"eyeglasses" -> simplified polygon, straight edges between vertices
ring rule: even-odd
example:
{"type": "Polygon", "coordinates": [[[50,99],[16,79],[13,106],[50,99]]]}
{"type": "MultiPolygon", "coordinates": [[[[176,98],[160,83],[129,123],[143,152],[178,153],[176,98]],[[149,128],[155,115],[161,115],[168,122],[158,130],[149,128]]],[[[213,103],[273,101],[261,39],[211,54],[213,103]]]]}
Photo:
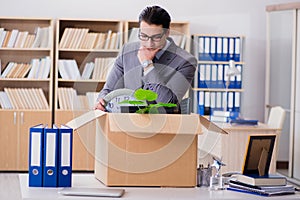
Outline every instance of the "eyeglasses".
{"type": "Polygon", "coordinates": [[[150,39],[155,42],[157,42],[161,41],[162,37],[164,36],[165,32],[163,32],[163,33],[150,36],[147,35],[142,33],[139,33],[138,36],[141,41],[148,41],[150,39]]]}

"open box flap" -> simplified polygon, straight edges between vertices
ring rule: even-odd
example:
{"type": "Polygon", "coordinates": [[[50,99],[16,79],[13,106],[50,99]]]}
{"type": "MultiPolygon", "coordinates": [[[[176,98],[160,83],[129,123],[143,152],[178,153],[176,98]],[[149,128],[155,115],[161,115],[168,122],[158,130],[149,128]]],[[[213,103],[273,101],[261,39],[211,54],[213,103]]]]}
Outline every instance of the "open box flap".
{"type": "Polygon", "coordinates": [[[111,132],[128,132],[135,133],[152,134],[156,133],[177,134],[192,134],[194,135],[202,133],[200,121],[197,115],[192,114],[192,115],[168,114],[146,114],[126,113],[128,114],[120,113],[110,113],[108,116],[109,128],[111,132]]]}
{"type": "Polygon", "coordinates": [[[199,114],[200,118],[200,121],[203,126],[208,130],[210,131],[219,133],[223,134],[227,134],[229,133],[218,126],[214,123],[208,120],[207,118],[200,115],[199,114]]]}
{"type": "MultiPolygon", "coordinates": [[[[99,117],[102,117],[108,114],[107,113],[100,110],[92,110],[80,116],[75,118],[67,123],[66,125],[70,127],[75,130],[96,119],[99,117]]],[[[190,114],[192,115],[183,115],[182,119],[185,119],[181,122],[186,123],[187,119],[191,119],[195,120],[195,116],[199,116],[200,122],[204,127],[210,131],[212,131],[224,134],[228,134],[228,132],[227,132],[206,118],[202,116],[194,114],[190,114]]],[[[189,133],[193,130],[195,126],[183,126],[186,128],[184,129],[181,128],[181,132],[184,133],[189,133]]],[[[134,116],[140,117],[143,115],[130,114],[132,115],[128,114],[127,115],[114,113],[112,116],[121,116],[125,117],[134,116]]],[[[146,129],[144,126],[139,128],[141,130],[142,128],[143,132],[150,132],[150,130],[153,134],[153,129],[150,125],[146,129]]],[[[126,126],[126,128],[130,128],[133,132],[137,132],[136,126],[126,126]]],[[[167,132],[166,130],[174,130],[174,127],[169,126],[167,129],[164,128],[160,130],[163,132],[167,132]]],[[[197,131],[196,133],[200,134],[202,133],[201,128],[200,129],[198,125],[197,127],[197,131]]],[[[145,116],[145,119],[148,120],[150,119],[150,116],[145,116]]],[[[169,120],[174,120],[172,116],[171,116],[167,118],[171,119],[169,120]]],[[[115,128],[118,126],[112,126],[112,124],[111,123],[111,128],[115,128]]],[[[157,119],[156,120],[160,118],[159,116],[153,118],[157,119]]],[[[199,123],[196,119],[195,123],[199,123]]],[[[189,121],[187,124],[191,124],[189,121]]],[[[129,120],[125,121],[123,122],[129,122],[127,121],[129,120]]]]}
{"type": "Polygon", "coordinates": [[[105,116],[107,113],[100,110],[93,110],[88,112],[87,112],[73,119],[66,124],[68,126],[74,130],[75,130],[94,120],[98,118],[99,117],[105,116]]]}

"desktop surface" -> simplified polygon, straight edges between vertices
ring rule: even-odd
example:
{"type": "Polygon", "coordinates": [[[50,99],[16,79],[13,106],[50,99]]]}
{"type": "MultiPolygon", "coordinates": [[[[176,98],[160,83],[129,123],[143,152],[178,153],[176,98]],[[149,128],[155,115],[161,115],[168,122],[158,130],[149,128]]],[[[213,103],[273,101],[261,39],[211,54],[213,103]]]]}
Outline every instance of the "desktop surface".
{"type": "MultiPolygon", "coordinates": [[[[124,195],[120,198],[84,197],[68,196],[64,196],[58,193],[63,188],[34,188],[28,187],[28,174],[20,174],[19,177],[21,193],[22,199],[30,200],[57,199],[110,199],[145,200],[150,200],[154,199],[156,200],[175,199],[180,200],[197,199],[201,199],[205,200],[210,199],[247,199],[251,200],[256,199],[270,199],[270,197],[257,196],[253,194],[249,194],[226,190],[214,191],[210,191],[207,187],[185,188],[171,188],[149,187],[108,187],[111,188],[120,188],[125,189],[124,195]]],[[[93,173],[88,174],[84,173],[73,173],[72,187],[78,187],[93,188],[97,187],[102,188],[108,188],[95,178],[93,173]]],[[[294,195],[276,196],[271,197],[273,199],[300,199],[300,195],[298,193],[294,195]]]]}

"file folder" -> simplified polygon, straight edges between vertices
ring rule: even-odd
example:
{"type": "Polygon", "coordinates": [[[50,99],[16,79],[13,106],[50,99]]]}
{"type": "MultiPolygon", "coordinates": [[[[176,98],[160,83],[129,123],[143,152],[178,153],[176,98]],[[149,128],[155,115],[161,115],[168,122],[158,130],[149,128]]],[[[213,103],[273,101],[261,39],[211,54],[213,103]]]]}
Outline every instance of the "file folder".
{"type": "Polygon", "coordinates": [[[198,45],[199,60],[205,60],[204,51],[204,47],[205,49],[204,44],[204,37],[203,36],[199,36],[198,41],[199,45],[198,43],[199,47],[198,45]]]}
{"type": "Polygon", "coordinates": [[[210,37],[204,37],[204,60],[210,61],[212,60],[210,56],[210,37]]]}
{"type": "Polygon", "coordinates": [[[235,92],[234,95],[234,111],[236,112],[240,112],[240,92],[235,92]]]}
{"type": "Polygon", "coordinates": [[[211,109],[210,104],[211,104],[210,99],[210,92],[205,92],[204,95],[204,115],[209,115],[211,114],[211,110],[209,109],[211,109]]]}
{"type": "Polygon", "coordinates": [[[29,187],[42,187],[43,185],[43,139],[44,125],[40,124],[39,125],[31,127],[29,130],[29,187]]]}
{"type": "Polygon", "coordinates": [[[222,39],[221,37],[217,37],[216,40],[216,59],[214,60],[218,61],[222,61],[222,52],[223,54],[222,49],[222,39]]]}
{"type": "Polygon", "coordinates": [[[239,37],[235,38],[235,42],[234,53],[234,59],[237,63],[238,62],[240,61],[240,57],[241,43],[241,39],[242,38],[239,37]]]}
{"type": "Polygon", "coordinates": [[[222,64],[220,64],[216,67],[218,68],[217,71],[218,69],[217,75],[218,73],[217,77],[218,75],[217,83],[217,87],[220,88],[225,88],[226,86],[224,84],[224,68],[222,64]]]}
{"type": "Polygon", "coordinates": [[[204,106],[204,93],[203,91],[199,91],[198,94],[198,111],[199,115],[204,115],[204,109],[205,111],[204,106]]]}
{"type": "Polygon", "coordinates": [[[216,110],[223,110],[222,101],[222,92],[216,92],[216,110]]]}
{"type": "Polygon", "coordinates": [[[217,88],[218,84],[217,85],[218,74],[217,69],[218,71],[217,65],[211,65],[211,85],[210,83],[211,88],[217,88]]]}
{"type": "Polygon", "coordinates": [[[58,128],[54,125],[53,128],[49,127],[45,127],[44,130],[44,159],[43,180],[43,186],[46,187],[57,187],[57,152],[58,132],[58,128]]]}
{"type": "Polygon", "coordinates": [[[199,80],[198,84],[199,88],[205,88],[207,87],[205,81],[205,65],[201,65],[203,64],[199,65],[199,74],[200,72],[199,76],[199,80]]]}
{"type": "Polygon", "coordinates": [[[205,68],[205,83],[207,88],[211,88],[211,65],[207,64],[205,68]]]}
{"type": "Polygon", "coordinates": [[[216,92],[210,92],[210,114],[212,114],[216,109],[216,92]]]}
{"type": "Polygon", "coordinates": [[[228,100],[227,111],[233,111],[234,105],[234,93],[232,92],[228,92],[228,100]]]}
{"type": "Polygon", "coordinates": [[[62,124],[59,128],[58,140],[59,145],[58,150],[58,187],[71,187],[72,179],[72,147],[73,129],[67,126],[63,125],[62,124]]]}
{"type": "Polygon", "coordinates": [[[235,50],[235,38],[229,38],[229,50],[228,54],[229,52],[228,56],[229,54],[228,60],[234,60],[234,58],[235,54],[234,56],[235,50]]]}
{"type": "Polygon", "coordinates": [[[222,59],[221,57],[222,61],[228,61],[228,39],[227,37],[223,37],[222,42],[222,59]]]}
{"type": "Polygon", "coordinates": [[[236,85],[235,83],[236,87],[236,88],[241,89],[242,87],[242,66],[240,65],[236,65],[236,67],[240,73],[240,75],[239,73],[236,77],[236,85]]]}
{"type": "Polygon", "coordinates": [[[216,37],[210,37],[210,54],[209,52],[210,56],[210,59],[214,61],[216,60],[216,37]]]}

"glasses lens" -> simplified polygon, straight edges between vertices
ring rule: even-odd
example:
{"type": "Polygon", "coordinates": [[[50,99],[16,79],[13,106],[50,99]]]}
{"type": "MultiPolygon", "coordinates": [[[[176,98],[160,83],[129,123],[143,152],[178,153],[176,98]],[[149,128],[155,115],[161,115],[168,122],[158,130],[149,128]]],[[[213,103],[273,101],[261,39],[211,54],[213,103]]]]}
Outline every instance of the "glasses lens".
{"type": "Polygon", "coordinates": [[[163,36],[163,34],[159,35],[155,35],[151,37],[152,40],[156,42],[159,42],[163,36]]]}
{"type": "Polygon", "coordinates": [[[141,34],[138,35],[140,40],[145,41],[149,40],[149,37],[145,35],[141,34]]]}

